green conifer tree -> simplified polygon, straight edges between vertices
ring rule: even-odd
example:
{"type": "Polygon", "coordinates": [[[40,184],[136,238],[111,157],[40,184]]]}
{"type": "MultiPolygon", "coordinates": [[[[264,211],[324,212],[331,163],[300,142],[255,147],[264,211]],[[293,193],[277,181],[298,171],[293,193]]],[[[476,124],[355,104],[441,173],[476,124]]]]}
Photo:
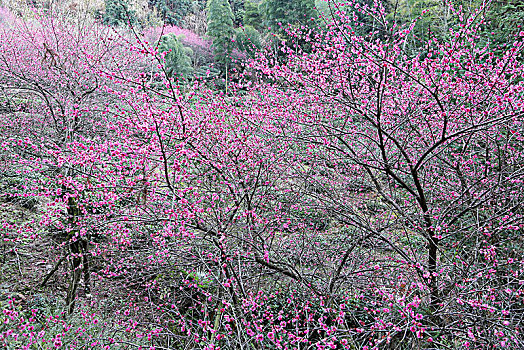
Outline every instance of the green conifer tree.
{"type": "Polygon", "coordinates": [[[183,19],[189,12],[191,10],[192,4],[191,0],[149,0],[149,6],[156,8],[161,17],[163,18],[166,24],[178,26],[183,26],[183,19]]]}
{"type": "Polygon", "coordinates": [[[172,33],[162,36],[159,47],[159,52],[166,52],[165,57],[165,65],[168,76],[171,77],[176,75],[180,77],[187,77],[192,71],[191,59],[192,51],[191,49],[183,46],[179,37],[172,33]]]}
{"type": "Polygon", "coordinates": [[[231,2],[230,4],[234,18],[234,24],[235,26],[239,26],[243,25],[243,22],[245,10],[245,4],[244,0],[230,0],[231,2]]]}
{"type": "Polygon", "coordinates": [[[265,17],[265,24],[273,31],[278,31],[281,25],[285,25],[290,24],[295,25],[302,24],[309,25],[311,21],[311,18],[315,18],[317,15],[315,7],[315,0],[266,0],[262,5],[265,17]]]}
{"type": "Polygon", "coordinates": [[[103,23],[107,25],[114,26],[119,26],[129,24],[134,25],[137,21],[135,12],[129,8],[129,6],[126,0],[105,0],[105,12],[103,18],[103,23]]]}
{"type": "Polygon", "coordinates": [[[262,26],[263,18],[261,13],[259,9],[259,4],[250,0],[245,1],[244,19],[243,20],[244,26],[251,26],[261,32],[262,26]]]}
{"type": "Polygon", "coordinates": [[[254,57],[255,52],[262,48],[261,36],[259,32],[252,26],[247,25],[242,28],[236,28],[236,35],[235,40],[237,48],[241,51],[245,53],[250,57],[254,57]]]}
{"type": "Polygon", "coordinates": [[[212,44],[216,59],[218,62],[227,67],[231,60],[230,56],[234,45],[233,41],[234,33],[233,23],[234,17],[228,0],[208,0],[207,12],[208,28],[207,34],[212,40],[212,44]]]}

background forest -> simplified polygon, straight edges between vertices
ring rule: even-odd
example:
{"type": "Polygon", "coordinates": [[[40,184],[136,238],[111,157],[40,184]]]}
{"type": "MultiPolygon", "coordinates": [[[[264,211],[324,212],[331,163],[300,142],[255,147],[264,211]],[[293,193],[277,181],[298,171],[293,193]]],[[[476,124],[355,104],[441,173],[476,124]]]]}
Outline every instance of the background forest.
{"type": "Polygon", "coordinates": [[[193,0],[5,1],[0,1],[0,319],[0,349],[476,349],[524,349],[524,216],[524,3],[516,0],[496,1],[193,0]]]}

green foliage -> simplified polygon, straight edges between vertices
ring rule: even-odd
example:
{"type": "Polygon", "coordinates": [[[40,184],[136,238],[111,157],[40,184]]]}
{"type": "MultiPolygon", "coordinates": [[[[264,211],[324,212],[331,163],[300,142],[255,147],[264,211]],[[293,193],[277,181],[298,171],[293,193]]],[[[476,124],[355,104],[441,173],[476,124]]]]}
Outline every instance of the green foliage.
{"type": "Polygon", "coordinates": [[[192,73],[191,57],[192,51],[190,48],[184,47],[179,38],[175,34],[172,33],[162,36],[159,47],[159,52],[166,52],[165,59],[165,65],[168,76],[172,77],[176,75],[186,77],[192,73]]]}
{"type": "Polygon", "coordinates": [[[178,26],[183,26],[183,19],[189,12],[192,6],[191,0],[149,0],[149,5],[156,8],[160,15],[164,20],[166,24],[178,26]]]}
{"type": "Polygon", "coordinates": [[[234,18],[234,24],[235,26],[239,26],[243,25],[243,22],[245,10],[245,5],[244,0],[230,0],[231,2],[231,6],[234,18]]]}
{"type": "Polygon", "coordinates": [[[244,15],[243,22],[245,26],[250,26],[260,31],[262,30],[263,17],[261,12],[259,8],[259,4],[249,0],[247,0],[245,4],[244,11],[244,15]]]}
{"type": "Polygon", "coordinates": [[[266,0],[262,5],[263,11],[265,18],[266,25],[271,28],[272,31],[278,31],[281,25],[291,24],[292,25],[311,25],[311,18],[316,18],[318,15],[315,6],[315,0],[266,0]]]}
{"type": "Polygon", "coordinates": [[[261,38],[260,33],[253,27],[248,25],[244,27],[236,29],[235,41],[239,50],[246,53],[248,56],[253,57],[256,50],[260,49],[262,45],[261,42],[261,38]]]}
{"type": "MultiPolygon", "coordinates": [[[[420,43],[425,42],[432,36],[443,40],[448,34],[449,28],[455,24],[447,3],[437,0],[390,0],[386,5],[389,11],[388,21],[400,24],[406,24],[421,16],[422,11],[427,11],[417,22],[412,35],[408,41],[408,48],[416,52],[420,51],[420,43]]],[[[507,0],[505,1],[493,1],[482,13],[485,18],[484,33],[483,37],[492,47],[496,51],[500,51],[510,37],[522,29],[518,27],[524,24],[524,3],[520,0],[507,0]]],[[[453,0],[452,3],[455,8],[462,7],[467,9],[471,14],[483,4],[482,0],[453,0]]]]}
{"type": "Polygon", "coordinates": [[[135,11],[131,10],[126,0],[105,0],[105,12],[103,16],[103,23],[107,25],[114,26],[120,26],[129,24],[131,25],[136,24],[137,20],[135,11]]]}
{"type": "Polygon", "coordinates": [[[205,289],[209,288],[212,282],[212,279],[204,273],[200,272],[196,271],[198,272],[192,272],[188,273],[186,279],[190,280],[195,282],[199,288],[203,288],[205,289]]]}
{"type": "Polygon", "coordinates": [[[390,13],[388,17],[388,21],[400,24],[406,24],[421,16],[418,20],[414,28],[413,34],[410,38],[409,43],[410,48],[418,50],[418,46],[429,39],[429,36],[435,37],[436,36],[441,38],[447,34],[449,26],[448,19],[449,15],[448,11],[448,7],[446,3],[438,0],[402,0],[394,1],[390,0],[389,7],[390,13]],[[422,11],[426,11],[423,16],[422,11]]]}
{"type": "Polygon", "coordinates": [[[230,57],[234,44],[232,40],[234,36],[233,22],[234,18],[232,10],[228,0],[209,0],[207,10],[208,30],[207,34],[212,40],[212,44],[216,60],[223,65],[228,65],[231,59],[230,57]]]}
{"type": "Polygon", "coordinates": [[[507,0],[509,1],[493,2],[490,7],[487,16],[489,24],[486,29],[487,32],[491,34],[491,44],[495,51],[500,51],[502,47],[508,43],[512,43],[511,37],[523,29],[524,23],[524,3],[520,0],[507,0]]]}

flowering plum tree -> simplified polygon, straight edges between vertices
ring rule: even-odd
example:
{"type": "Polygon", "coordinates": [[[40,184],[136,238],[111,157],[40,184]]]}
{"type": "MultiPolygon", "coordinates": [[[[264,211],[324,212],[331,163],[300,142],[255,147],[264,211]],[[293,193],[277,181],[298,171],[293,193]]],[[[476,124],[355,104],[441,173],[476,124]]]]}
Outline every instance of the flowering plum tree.
{"type": "MultiPolygon", "coordinates": [[[[107,92],[109,86],[118,87],[111,82],[119,77],[115,73],[125,74],[137,65],[128,65],[134,56],[130,54],[122,55],[123,51],[115,50],[117,44],[113,42],[117,37],[105,28],[89,28],[78,22],[76,30],[70,30],[74,24],[61,22],[54,18],[37,17],[34,22],[16,21],[2,31],[1,78],[4,104],[8,107],[7,113],[2,120],[2,145],[3,157],[8,163],[5,176],[26,179],[15,188],[10,188],[3,194],[12,197],[43,199],[49,209],[40,223],[43,227],[50,226],[62,231],[58,250],[67,250],[58,261],[71,257],[73,272],[67,303],[72,311],[74,306],[74,296],[79,282],[82,264],[87,291],[89,289],[88,256],[88,241],[91,234],[80,228],[84,225],[92,227],[94,216],[87,220],[91,223],[77,221],[80,215],[87,219],[86,210],[93,211],[94,207],[87,198],[96,198],[99,184],[93,177],[99,176],[93,161],[95,147],[101,147],[102,142],[111,142],[108,133],[102,135],[95,125],[108,121],[104,107],[114,101],[113,95],[107,92]],[[79,155],[78,149],[85,149],[92,154],[79,155]],[[110,71],[114,74],[105,78],[101,72],[110,71]],[[64,209],[67,215],[63,217],[64,209]]],[[[23,235],[35,239],[39,236],[37,228],[24,228],[23,235]]],[[[41,282],[44,286],[50,275],[41,282]]]]}
{"type": "MultiPolygon", "coordinates": [[[[339,237],[345,243],[330,260],[333,270],[322,283],[329,298],[365,277],[348,269],[357,247],[368,241],[376,252],[379,242],[388,253],[384,263],[374,266],[383,273],[370,275],[368,285],[380,285],[380,295],[390,293],[389,298],[398,298],[393,291],[384,291],[384,282],[394,289],[404,289],[409,278],[426,304],[427,324],[411,327],[419,338],[430,329],[438,329],[441,335],[452,326],[471,343],[484,346],[499,338],[502,345],[517,339],[518,332],[510,336],[499,330],[508,328],[510,316],[518,313],[522,305],[513,298],[521,293],[520,285],[522,257],[516,254],[522,242],[513,240],[522,230],[522,132],[523,102],[522,31],[503,56],[495,56],[490,47],[478,45],[482,9],[467,17],[456,10],[459,26],[450,30],[450,40],[443,42],[432,39],[424,43],[425,53],[410,57],[402,49],[413,27],[390,27],[379,19],[386,17],[379,8],[360,7],[356,2],[351,8],[375,18],[382,28],[365,37],[355,35],[357,15],[332,6],[339,19],[328,25],[327,31],[316,36],[313,53],[297,52],[295,47],[283,46],[289,60],[284,65],[267,54],[251,64],[275,84],[264,84],[261,102],[266,111],[281,111],[267,114],[282,130],[275,136],[295,143],[294,172],[302,206],[319,211],[335,225],[342,224],[353,232],[339,237]],[[460,310],[460,319],[450,316],[460,310]]],[[[383,339],[388,342],[394,334],[405,336],[400,328],[383,339]]]]}
{"type": "Polygon", "coordinates": [[[289,30],[279,52],[261,52],[247,64],[249,74],[226,93],[212,90],[197,79],[184,86],[168,73],[157,47],[96,25],[90,30],[53,17],[15,23],[3,31],[0,80],[9,109],[2,116],[2,171],[20,181],[3,191],[4,196],[39,199],[34,221],[21,224],[3,222],[3,240],[14,254],[32,240],[53,248],[46,256],[57,261],[49,272],[39,271],[35,290],[56,286],[66,275],[70,285],[62,291],[65,309],[45,322],[13,298],[5,307],[0,343],[18,347],[51,344],[71,347],[110,348],[127,347],[227,349],[444,348],[522,348],[522,231],[524,78],[522,33],[502,55],[495,55],[489,46],[479,45],[482,9],[470,16],[450,7],[458,21],[446,40],[429,38],[423,53],[410,57],[403,48],[415,25],[389,25],[382,7],[334,3],[324,29],[298,28],[289,30]],[[372,18],[377,28],[364,35],[356,34],[361,16],[372,18]],[[308,45],[303,52],[292,40],[308,45]],[[83,330],[73,335],[79,321],[83,330]]]}

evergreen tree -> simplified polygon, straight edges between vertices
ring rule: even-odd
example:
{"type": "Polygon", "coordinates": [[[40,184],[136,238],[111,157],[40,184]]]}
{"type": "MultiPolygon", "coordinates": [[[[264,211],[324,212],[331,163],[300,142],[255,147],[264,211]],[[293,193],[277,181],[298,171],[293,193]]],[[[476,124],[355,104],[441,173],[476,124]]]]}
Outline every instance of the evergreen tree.
{"type": "MultiPolygon", "coordinates": [[[[414,18],[418,19],[405,48],[417,52],[420,50],[419,45],[425,42],[431,37],[436,37],[443,39],[448,33],[449,23],[449,11],[446,3],[439,0],[390,0],[384,3],[385,7],[390,13],[387,18],[389,22],[401,24],[399,25],[410,23],[414,18]]],[[[378,26],[373,19],[360,15],[359,20],[366,25],[364,31],[378,26]]]]}
{"type": "Polygon", "coordinates": [[[207,35],[212,39],[212,45],[217,61],[226,66],[227,66],[231,59],[230,58],[233,47],[233,42],[234,32],[233,23],[234,17],[228,0],[209,0],[207,9],[208,29],[207,35]]]}
{"type": "MultiPolygon", "coordinates": [[[[506,0],[508,1],[492,2],[487,14],[488,24],[486,27],[486,32],[494,34],[489,35],[491,47],[499,54],[505,51],[506,45],[512,45],[514,35],[522,31],[524,27],[524,2],[521,0],[506,0]]],[[[520,40],[524,40],[524,39],[521,35],[520,40]]]]}
{"type": "Polygon", "coordinates": [[[126,0],[105,0],[105,12],[103,16],[103,23],[107,25],[114,26],[119,26],[127,24],[134,25],[137,21],[135,12],[129,8],[129,6],[126,0]]]}
{"type": "Polygon", "coordinates": [[[231,5],[232,11],[234,18],[234,24],[235,26],[239,26],[243,25],[244,15],[245,11],[245,7],[244,0],[229,0],[231,1],[231,5]]]}
{"type": "Polygon", "coordinates": [[[265,20],[265,24],[273,30],[271,31],[278,31],[281,25],[291,24],[294,25],[302,24],[309,25],[311,22],[311,18],[317,17],[314,0],[266,0],[262,6],[264,10],[265,20]]]}
{"type": "Polygon", "coordinates": [[[259,4],[253,1],[247,0],[244,7],[244,17],[243,22],[244,26],[251,26],[261,32],[262,26],[263,18],[261,13],[259,9],[259,4]]]}
{"type": "Polygon", "coordinates": [[[183,19],[189,12],[192,6],[191,0],[149,0],[150,7],[155,7],[161,16],[164,20],[166,24],[178,26],[183,26],[183,19]]]}
{"type": "Polygon", "coordinates": [[[260,33],[252,26],[246,25],[245,27],[236,29],[236,33],[235,40],[237,47],[240,51],[244,52],[250,57],[254,57],[254,53],[261,48],[262,45],[260,33]]]}
{"type": "MultiPolygon", "coordinates": [[[[384,4],[389,11],[388,21],[403,24],[410,23],[414,18],[418,19],[405,48],[415,53],[425,50],[419,46],[431,38],[437,38],[444,41],[449,34],[449,28],[456,24],[457,17],[452,16],[447,3],[437,0],[388,0],[384,4]]],[[[503,48],[508,42],[508,38],[514,35],[522,29],[518,26],[524,24],[524,3],[520,0],[505,0],[503,1],[493,1],[481,12],[485,19],[483,27],[479,40],[483,42],[487,40],[495,52],[502,52],[503,48]]],[[[465,7],[468,12],[472,13],[481,6],[485,5],[482,0],[451,0],[454,8],[465,7]]],[[[358,19],[372,28],[374,24],[364,18],[358,19]]]]}
{"type": "Polygon", "coordinates": [[[162,36],[159,47],[159,52],[166,52],[165,57],[165,66],[169,77],[177,76],[186,77],[192,72],[191,60],[192,50],[189,48],[183,46],[179,37],[172,33],[162,36]]]}

